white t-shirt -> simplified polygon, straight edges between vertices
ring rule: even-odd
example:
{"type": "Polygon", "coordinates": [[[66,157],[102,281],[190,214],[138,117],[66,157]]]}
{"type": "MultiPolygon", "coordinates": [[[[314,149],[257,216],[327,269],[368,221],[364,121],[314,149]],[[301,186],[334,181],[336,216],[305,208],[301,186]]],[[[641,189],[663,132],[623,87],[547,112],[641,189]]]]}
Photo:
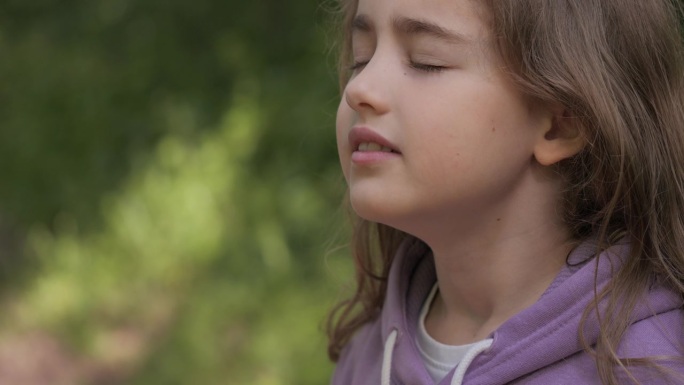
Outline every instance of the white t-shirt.
{"type": "Polygon", "coordinates": [[[438,287],[436,283],[423,305],[420,315],[418,324],[417,343],[423,362],[429,374],[436,383],[443,379],[454,367],[458,365],[471,347],[477,343],[462,345],[449,345],[443,344],[433,339],[427,332],[425,326],[425,319],[436,294],[438,287]]]}

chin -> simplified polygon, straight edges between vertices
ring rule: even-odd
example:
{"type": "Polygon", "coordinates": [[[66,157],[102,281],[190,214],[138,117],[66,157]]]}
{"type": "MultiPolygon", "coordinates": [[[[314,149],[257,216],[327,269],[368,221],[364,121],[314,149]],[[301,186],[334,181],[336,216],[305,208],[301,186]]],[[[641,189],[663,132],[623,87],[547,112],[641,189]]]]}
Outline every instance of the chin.
{"type": "Polygon", "coordinates": [[[399,205],[394,204],[386,199],[361,199],[352,195],[350,201],[354,212],[361,218],[365,220],[390,226],[401,230],[401,223],[405,222],[406,214],[401,210],[399,205]]]}
{"type": "Polygon", "coordinates": [[[382,218],[386,218],[386,214],[384,210],[378,205],[370,203],[365,201],[361,203],[352,199],[351,204],[354,211],[357,215],[363,219],[374,222],[383,222],[382,218]]]}
{"type": "Polygon", "coordinates": [[[381,199],[363,199],[354,194],[352,194],[350,198],[351,205],[355,213],[362,218],[369,221],[383,223],[391,216],[392,211],[388,206],[388,202],[381,199]]]}

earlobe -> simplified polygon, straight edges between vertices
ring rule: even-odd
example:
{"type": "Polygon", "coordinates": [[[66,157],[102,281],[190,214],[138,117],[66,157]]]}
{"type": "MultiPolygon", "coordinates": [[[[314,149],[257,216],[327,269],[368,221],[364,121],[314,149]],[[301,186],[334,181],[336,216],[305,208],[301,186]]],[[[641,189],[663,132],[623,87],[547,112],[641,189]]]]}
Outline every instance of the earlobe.
{"type": "Polygon", "coordinates": [[[549,166],[575,155],[581,151],[586,142],[584,135],[582,135],[581,124],[578,119],[570,116],[565,109],[562,113],[555,114],[547,128],[540,137],[534,150],[534,156],[538,163],[545,166],[549,166]]]}

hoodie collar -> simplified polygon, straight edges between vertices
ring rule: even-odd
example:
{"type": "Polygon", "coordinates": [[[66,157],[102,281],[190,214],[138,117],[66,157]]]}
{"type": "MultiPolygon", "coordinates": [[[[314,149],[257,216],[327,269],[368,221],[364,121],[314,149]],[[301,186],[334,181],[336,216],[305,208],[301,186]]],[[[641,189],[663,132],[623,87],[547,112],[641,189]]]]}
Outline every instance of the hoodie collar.
{"type": "MultiPolygon", "coordinates": [[[[583,310],[593,299],[595,281],[599,291],[606,285],[629,251],[628,245],[623,242],[609,248],[598,258],[593,257],[598,246],[590,240],[578,246],[569,256],[567,263],[537,302],[508,320],[491,335],[493,342],[491,346],[474,358],[465,376],[469,384],[488,384],[495,378],[498,383],[506,383],[584,350],[577,335],[583,310]]],[[[420,242],[406,243],[402,245],[393,262],[388,281],[388,292],[381,316],[382,336],[384,342],[395,333],[391,355],[392,377],[405,384],[431,384],[432,380],[424,367],[414,341],[420,309],[436,280],[434,262],[429,248],[420,242]]],[[[677,295],[663,288],[654,288],[649,294],[648,303],[637,306],[633,315],[635,321],[681,306],[683,302],[677,295]]],[[[598,335],[598,325],[590,320],[585,323],[585,337],[590,345],[595,343],[598,335]]]]}

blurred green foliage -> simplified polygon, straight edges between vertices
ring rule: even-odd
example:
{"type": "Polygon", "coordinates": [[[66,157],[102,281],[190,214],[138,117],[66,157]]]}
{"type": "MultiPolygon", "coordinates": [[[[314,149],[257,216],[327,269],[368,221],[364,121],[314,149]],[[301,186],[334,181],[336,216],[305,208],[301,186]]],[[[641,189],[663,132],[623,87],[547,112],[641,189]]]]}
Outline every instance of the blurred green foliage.
{"type": "MultiPolygon", "coordinates": [[[[329,252],[335,235],[345,232],[339,206],[344,187],[339,175],[334,140],[334,114],[338,98],[328,39],[331,16],[318,1],[116,0],[4,0],[0,6],[0,104],[0,160],[3,175],[0,194],[0,244],[4,306],[0,336],[41,330],[56,336],[80,355],[119,374],[106,383],[160,384],[325,384],[332,366],[327,361],[321,324],[351,270],[343,251],[329,252]]],[[[82,383],[100,382],[84,375],[82,383]]]]}

